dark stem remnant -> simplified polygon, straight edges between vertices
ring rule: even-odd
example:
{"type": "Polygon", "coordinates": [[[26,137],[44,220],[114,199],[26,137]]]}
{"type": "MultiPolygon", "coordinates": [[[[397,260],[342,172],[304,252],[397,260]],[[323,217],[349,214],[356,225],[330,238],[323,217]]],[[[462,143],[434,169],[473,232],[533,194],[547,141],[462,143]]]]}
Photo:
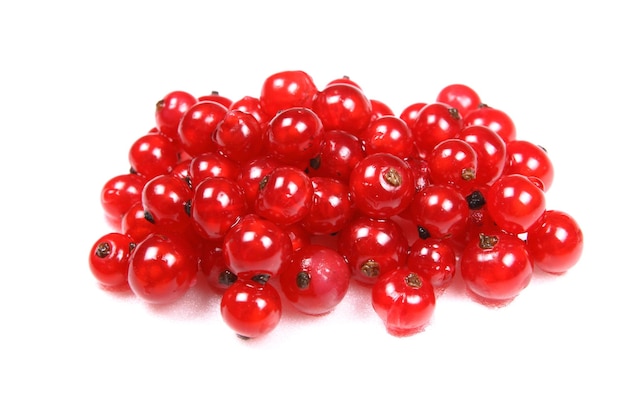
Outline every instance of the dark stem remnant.
{"type": "Polygon", "coordinates": [[[303,290],[308,288],[310,284],[311,278],[310,274],[305,271],[301,271],[297,274],[296,279],[296,283],[298,287],[298,288],[303,290]]]}
{"type": "Polygon", "coordinates": [[[419,238],[424,239],[424,240],[429,238],[431,236],[427,229],[421,226],[418,226],[418,234],[419,238]]]}
{"type": "Polygon", "coordinates": [[[466,197],[466,200],[470,209],[474,210],[478,210],[482,208],[486,203],[484,196],[480,191],[476,190],[470,194],[466,197]]]}
{"type": "Polygon", "coordinates": [[[111,245],[107,242],[102,242],[97,246],[96,251],[96,256],[100,258],[105,258],[110,255],[112,250],[111,245]]]}
{"type": "Polygon", "coordinates": [[[370,259],[369,259],[361,265],[360,269],[363,274],[368,277],[373,278],[374,278],[380,275],[380,267],[379,263],[374,260],[370,259]]]}
{"type": "Polygon", "coordinates": [[[482,233],[480,233],[479,238],[479,247],[482,249],[493,249],[496,245],[498,242],[498,237],[494,235],[486,235],[482,233]]]}
{"type": "Polygon", "coordinates": [[[415,288],[420,288],[423,284],[422,279],[415,273],[411,272],[405,277],[405,281],[408,286],[415,288]]]}
{"type": "Polygon", "coordinates": [[[233,284],[237,279],[237,275],[235,274],[231,271],[227,269],[224,269],[218,276],[218,283],[223,286],[227,287],[233,284]]]}
{"type": "Polygon", "coordinates": [[[394,168],[390,168],[384,175],[384,179],[387,184],[397,187],[401,185],[402,183],[402,177],[399,172],[395,169],[394,168]]]}

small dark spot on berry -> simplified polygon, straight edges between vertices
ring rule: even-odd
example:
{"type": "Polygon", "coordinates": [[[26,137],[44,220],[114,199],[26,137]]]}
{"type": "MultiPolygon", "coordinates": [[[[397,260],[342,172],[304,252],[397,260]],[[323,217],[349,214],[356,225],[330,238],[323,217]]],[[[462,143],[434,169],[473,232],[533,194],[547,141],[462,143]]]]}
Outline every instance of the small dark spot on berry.
{"type": "Polygon", "coordinates": [[[155,221],[151,213],[147,211],[145,211],[144,214],[144,218],[149,222],[153,224],[155,224],[155,221]]]}
{"type": "Polygon", "coordinates": [[[96,256],[100,258],[105,258],[110,255],[112,249],[110,244],[107,242],[102,242],[97,246],[96,251],[96,256]]]}
{"type": "Polygon", "coordinates": [[[475,210],[477,210],[483,207],[486,203],[486,201],[483,195],[480,191],[476,190],[470,194],[466,197],[466,200],[470,209],[475,210]]]}
{"type": "Polygon", "coordinates": [[[424,239],[424,240],[430,238],[431,236],[428,230],[422,226],[418,226],[418,234],[419,238],[424,239]]]}
{"type": "Polygon", "coordinates": [[[315,157],[311,159],[310,159],[309,163],[310,167],[316,170],[320,168],[321,164],[321,156],[319,155],[315,157]]]}
{"type": "Polygon", "coordinates": [[[227,269],[224,269],[218,276],[218,283],[223,286],[227,287],[233,284],[237,279],[237,275],[235,274],[231,271],[227,269]]]}
{"type": "Polygon", "coordinates": [[[296,279],[296,283],[299,289],[306,289],[310,286],[311,277],[309,273],[305,271],[301,271],[297,274],[296,279]]]}
{"type": "Polygon", "coordinates": [[[267,283],[270,279],[272,277],[268,274],[258,274],[250,278],[254,281],[263,285],[267,283]]]}
{"type": "Polygon", "coordinates": [[[448,110],[448,111],[452,118],[456,120],[460,120],[461,118],[459,111],[455,108],[453,107],[448,110]]]}
{"type": "Polygon", "coordinates": [[[189,200],[185,202],[184,207],[185,213],[189,216],[191,216],[191,212],[192,202],[193,201],[189,200]]]}

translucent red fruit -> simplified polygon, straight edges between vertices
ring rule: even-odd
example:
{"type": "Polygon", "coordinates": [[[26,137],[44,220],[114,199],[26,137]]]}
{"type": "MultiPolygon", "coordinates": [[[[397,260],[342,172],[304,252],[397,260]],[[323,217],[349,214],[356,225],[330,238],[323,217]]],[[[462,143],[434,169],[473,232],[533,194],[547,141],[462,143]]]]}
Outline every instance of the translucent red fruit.
{"type": "Polygon", "coordinates": [[[420,238],[415,241],[410,249],[407,261],[407,267],[414,272],[420,277],[430,282],[435,289],[444,290],[452,281],[456,272],[456,255],[454,247],[445,240],[431,238],[423,239],[420,238]]]}
{"type": "Polygon", "coordinates": [[[135,244],[129,236],[118,232],[112,232],[106,234],[98,239],[93,245],[90,252],[88,260],[90,269],[93,275],[102,286],[109,289],[117,289],[128,288],[128,266],[131,253],[135,246],[135,244]]]}
{"type": "Polygon", "coordinates": [[[413,171],[405,161],[390,153],[377,153],[365,157],[354,167],[349,180],[349,186],[355,205],[360,212],[368,216],[379,219],[391,217],[400,213],[409,207],[415,193],[413,171]]]}
{"type": "Polygon", "coordinates": [[[261,152],[262,142],[262,126],[252,114],[237,110],[229,110],[222,118],[216,127],[213,139],[217,146],[217,150],[232,160],[241,163],[250,160],[259,156],[261,152]]]}
{"type": "Polygon", "coordinates": [[[475,125],[481,125],[489,128],[495,132],[507,143],[517,140],[516,126],[510,116],[502,110],[483,105],[478,108],[469,112],[463,117],[464,127],[475,125]]]}
{"type": "Polygon", "coordinates": [[[525,176],[518,174],[511,174],[502,176],[492,184],[486,196],[487,209],[494,222],[502,229],[512,234],[518,234],[526,232],[543,214],[546,208],[546,198],[544,192],[525,176]]]}
{"type": "Polygon", "coordinates": [[[478,125],[464,127],[459,134],[459,139],[469,144],[475,150],[477,157],[477,169],[475,182],[480,185],[487,184],[491,184],[502,175],[508,162],[507,155],[507,146],[502,138],[495,132],[487,127],[478,125]]]}
{"type": "Polygon", "coordinates": [[[392,335],[400,337],[413,335],[423,330],[430,322],[435,310],[436,300],[434,290],[429,281],[422,278],[417,273],[406,267],[400,267],[382,275],[378,281],[373,285],[371,299],[374,310],[383,322],[387,331],[392,335]]]}
{"type": "Polygon", "coordinates": [[[240,277],[264,274],[271,276],[277,275],[293,251],[291,240],[284,230],[271,221],[264,219],[255,214],[247,214],[226,233],[222,246],[224,259],[227,268],[240,277]]]}
{"type": "Polygon", "coordinates": [[[100,197],[100,201],[106,217],[117,227],[119,227],[123,216],[130,210],[132,206],[141,201],[141,194],[144,186],[147,181],[146,177],[131,173],[127,173],[114,176],[105,182],[101,190],[100,197]]]}
{"type": "Polygon", "coordinates": [[[336,251],[325,246],[313,244],[305,246],[293,254],[280,275],[280,286],[287,300],[298,310],[306,314],[315,315],[325,314],[333,310],[343,299],[347,293],[351,277],[351,273],[345,258],[336,251]]]}
{"type": "Polygon", "coordinates": [[[365,157],[365,152],[361,140],[355,135],[339,130],[334,130],[330,131],[325,131],[319,156],[310,161],[310,165],[308,171],[312,176],[320,176],[333,178],[343,182],[347,183],[351,173],[356,164],[365,157]]]}
{"type": "Polygon", "coordinates": [[[371,122],[362,136],[362,138],[366,154],[383,153],[391,153],[401,158],[406,158],[414,154],[415,148],[412,134],[406,122],[400,118],[392,115],[382,115],[371,122]]]}
{"type": "Polygon", "coordinates": [[[261,337],[269,333],[276,328],[280,321],[282,314],[282,304],[280,295],[276,289],[271,283],[266,281],[266,277],[255,277],[238,279],[224,291],[220,304],[220,312],[225,323],[240,337],[246,339],[261,337]]]}
{"type": "Polygon", "coordinates": [[[442,185],[448,185],[457,189],[464,195],[469,194],[476,186],[477,171],[479,171],[477,154],[470,144],[460,139],[448,139],[441,142],[434,147],[427,159],[431,180],[433,184],[442,185]]]}
{"type": "Polygon", "coordinates": [[[184,91],[171,91],[156,103],[155,116],[156,126],[159,132],[179,143],[179,138],[178,127],[184,113],[197,102],[196,97],[189,93],[184,91]]]}
{"type": "Polygon", "coordinates": [[[411,130],[417,149],[422,157],[428,156],[436,145],[445,140],[458,137],[460,132],[463,127],[463,120],[457,109],[447,104],[435,102],[426,105],[420,109],[415,118],[409,126],[411,130]]]}
{"type": "Polygon", "coordinates": [[[498,233],[491,235],[481,235],[467,244],[461,255],[460,264],[461,275],[466,285],[468,293],[474,300],[490,306],[499,306],[509,303],[519,295],[529,284],[532,276],[533,266],[525,242],[515,236],[504,233],[498,233]]]}
{"type": "Polygon", "coordinates": [[[329,84],[317,94],[313,102],[312,108],[322,121],[325,130],[342,130],[355,135],[359,135],[369,125],[372,115],[372,106],[369,98],[365,95],[361,89],[352,85],[343,83],[329,84]]]}
{"type": "Polygon", "coordinates": [[[190,213],[190,205],[192,197],[192,189],[186,181],[172,175],[164,174],[155,177],[146,183],[142,191],[142,195],[141,202],[146,213],[146,217],[164,232],[169,231],[183,232],[191,226],[190,213]]]}
{"type": "Polygon", "coordinates": [[[128,156],[129,163],[133,171],[149,179],[157,175],[166,174],[170,172],[179,162],[179,158],[181,150],[179,142],[175,141],[170,138],[159,133],[148,133],[135,140],[129,149],[128,156]]]}
{"type": "Polygon", "coordinates": [[[300,167],[304,167],[308,166],[310,160],[318,155],[321,149],[324,130],[322,123],[318,115],[308,108],[300,107],[293,107],[284,110],[277,114],[269,123],[267,134],[268,153],[278,160],[283,163],[300,167]]]}
{"type": "Polygon", "coordinates": [[[325,177],[312,177],[311,182],[313,189],[313,197],[309,211],[300,223],[305,230],[314,235],[331,234],[339,232],[352,218],[355,212],[352,196],[347,185],[338,180],[325,177]]]}
{"type": "Polygon", "coordinates": [[[156,233],[150,235],[137,245],[133,251],[129,261],[128,282],[133,293],[146,302],[159,304],[172,302],[182,297],[195,282],[198,269],[198,257],[196,252],[185,238],[177,235],[165,235],[156,233]]]}
{"type": "Polygon", "coordinates": [[[272,116],[282,110],[292,107],[310,107],[314,97],[317,92],[317,88],[311,76],[304,71],[296,70],[289,70],[273,74],[266,78],[262,86],[259,98],[261,109],[267,114],[272,116]]]}
{"type": "Polygon", "coordinates": [[[543,184],[544,191],[548,191],[553,182],[554,176],[554,167],[550,158],[545,149],[531,142],[521,140],[517,140],[506,143],[506,153],[507,157],[504,172],[506,174],[519,174],[540,179],[543,184]]]}
{"type": "Polygon", "coordinates": [[[290,166],[280,166],[274,170],[261,181],[254,208],[255,213],[266,219],[280,225],[289,225],[300,221],[305,218],[309,211],[313,200],[313,186],[310,177],[304,172],[298,168],[290,166]]]}
{"type": "Polygon", "coordinates": [[[215,151],[217,147],[213,139],[213,134],[217,126],[226,114],[228,110],[224,105],[214,101],[199,101],[191,106],[182,116],[178,127],[178,131],[181,147],[188,155],[192,157],[202,153],[215,151]]]}
{"type": "Polygon", "coordinates": [[[467,224],[469,216],[469,208],[467,202],[464,197],[459,191],[452,187],[447,185],[438,185],[432,184],[425,187],[417,193],[410,207],[410,220],[418,227],[426,230],[430,237],[441,239],[456,238],[463,236],[467,229],[467,224]]]}
{"type": "Polygon", "coordinates": [[[478,108],[481,104],[481,100],[477,92],[467,85],[461,84],[450,84],[443,88],[438,94],[436,98],[436,102],[441,102],[449,105],[457,109],[462,117],[466,115],[471,111],[478,108]]]}
{"type": "Polygon", "coordinates": [[[547,210],[537,223],[529,229],[527,236],[528,251],[531,255],[536,267],[546,272],[554,274],[563,274],[577,263],[582,255],[583,247],[583,234],[579,225],[571,215],[559,210],[547,210]]]}

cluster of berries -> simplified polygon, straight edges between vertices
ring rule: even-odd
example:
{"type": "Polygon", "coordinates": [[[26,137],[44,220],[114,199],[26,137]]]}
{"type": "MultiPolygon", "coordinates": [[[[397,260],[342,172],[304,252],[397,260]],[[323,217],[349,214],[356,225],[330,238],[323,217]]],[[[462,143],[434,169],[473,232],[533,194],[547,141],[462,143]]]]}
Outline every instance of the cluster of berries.
{"type": "Polygon", "coordinates": [[[582,253],[583,239],[579,224],[566,212],[546,209],[546,194],[553,182],[554,168],[544,148],[517,138],[514,122],[503,110],[484,105],[476,92],[464,84],[451,84],[442,89],[433,102],[414,102],[397,115],[383,102],[368,97],[357,83],[346,77],[333,80],[320,89],[304,71],[282,71],[266,78],[258,96],[245,96],[236,102],[215,92],[201,97],[182,91],[170,91],[156,104],[155,125],[131,144],[128,156],[131,169],[106,181],[101,192],[101,205],[115,230],[98,238],[91,250],[88,262],[95,278],[104,288],[130,291],[148,303],[170,303],[180,298],[200,279],[221,295],[220,312],[225,322],[239,337],[252,338],[266,334],[278,326],[286,301],[302,314],[319,315],[330,313],[343,299],[352,283],[371,288],[371,305],[391,335],[406,336],[423,330],[433,315],[437,298],[458,275],[474,300],[490,305],[506,305],[528,286],[535,268],[558,275],[575,265],[582,253]]]}

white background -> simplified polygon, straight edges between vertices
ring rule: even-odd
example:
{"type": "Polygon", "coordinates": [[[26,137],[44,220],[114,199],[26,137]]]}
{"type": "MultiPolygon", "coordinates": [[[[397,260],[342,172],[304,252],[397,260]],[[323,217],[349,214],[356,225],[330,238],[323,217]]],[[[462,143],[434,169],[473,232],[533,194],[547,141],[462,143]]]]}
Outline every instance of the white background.
{"type": "Polygon", "coordinates": [[[621,11],[613,1],[460,2],[236,1],[71,2],[61,1],[4,2],[0,9],[0,116],[1,154],[0,283],[0,415],[245,415],[428,415],[625,415],[624,272],[624,126],[625,74],[623,42],[626,38],[621,11]],[[585,250],[580,262],[564,276],[536,279],[510,306],[494,310],[468,300],[457,286],[441,297],[431,325],[425,332],[406,339],[389,336],[370,308],[367,292],[354,287],[335,312],[320,318],[303,318],[288,314],[272,334],[254,341],[240,341],[221,321],[218,298],[193,292],[174,305],[155,309],[128,296],[115,296],[98,289],[88,269],[87,254],[94,241],[109,230],[98,201],[101,187],[108,178],[128,170],[127,151],[133,141],[153,126],[154,105],[165,93],[179,88],[200,96],[216,89],[232,99],[258,95],[263,80],[272,73],[289,69],[304,69],[320,85],[347,74],[371,97],[386,102],[397,113],[415,101],[433,101],[440,88],[455,82],[473,87],[486,103],[504,110],[515,120],[519,137],[547,147],[557,172],[548,196],[548,207],[567,211],[577,219],[585,234],[585,250]]]}

